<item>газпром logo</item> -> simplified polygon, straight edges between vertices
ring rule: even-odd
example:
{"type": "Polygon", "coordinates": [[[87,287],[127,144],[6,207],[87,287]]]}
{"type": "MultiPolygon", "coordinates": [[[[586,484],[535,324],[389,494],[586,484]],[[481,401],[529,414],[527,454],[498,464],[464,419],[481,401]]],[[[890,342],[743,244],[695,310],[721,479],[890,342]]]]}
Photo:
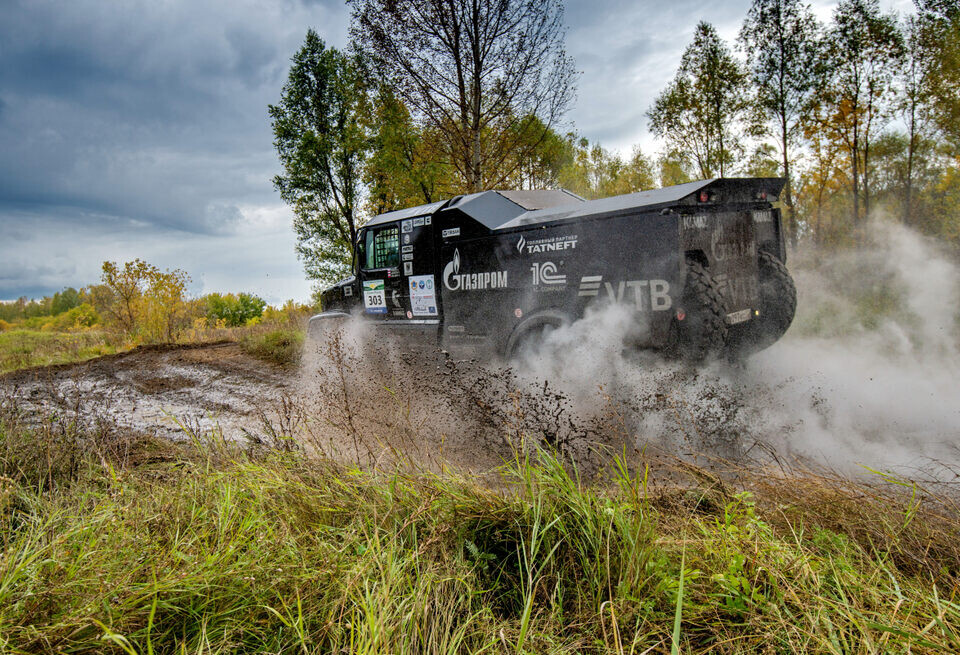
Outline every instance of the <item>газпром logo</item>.
{"type": "Polygon", "coordinates": [[[468,290],[482,290],[503,288],[507,287],[508,272],[504,271],[490,271],[475,273],[468,273],[460,274],[461,262],[458,248],[456,249],[452,259],[444,268],[442,277],[444,285],[449,291],[468,290]]]}

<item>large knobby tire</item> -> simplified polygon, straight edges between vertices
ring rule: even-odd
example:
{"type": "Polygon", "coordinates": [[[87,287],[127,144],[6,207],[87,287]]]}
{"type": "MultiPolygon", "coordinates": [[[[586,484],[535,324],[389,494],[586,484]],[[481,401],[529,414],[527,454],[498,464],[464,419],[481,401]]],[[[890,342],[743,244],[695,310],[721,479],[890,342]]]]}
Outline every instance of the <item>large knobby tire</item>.
{"type": "Polygon", "coordinates": [[[795,315],[797,303],[797,292],[794,282],[785,265],[774,255],[768,252],[760,251],[758,258],[758,316],[738,330],[731,342],[731,352],[734,357],[741,358],[760,351],[772,345],[784,335],[790,326],[795,315]]]}
{"type": "Polygon", "coordinates": [[[728,333],[726,305],[721,288],[706,268],[696,261],[688,260],[686,283],[677,308],[673,345],[674,354],[681,359],[696,362],[719,355],[725,349],[728,333]]]}
{"type": "Polygon", "coordinates": [[[553,331],[569,324],[569,319],[564,315],[555,311],[546,311],[527,318],[518,326],[508,340],[505,351],[508,360],[513,360],[524,354],[537,354],[549,336],[553,331]]]}

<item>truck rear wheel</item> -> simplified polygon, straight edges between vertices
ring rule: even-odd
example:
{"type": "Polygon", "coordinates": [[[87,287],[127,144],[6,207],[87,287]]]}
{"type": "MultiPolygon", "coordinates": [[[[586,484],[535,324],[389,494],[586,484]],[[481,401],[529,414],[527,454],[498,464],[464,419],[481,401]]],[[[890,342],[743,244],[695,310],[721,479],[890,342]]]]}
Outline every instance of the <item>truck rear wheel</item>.
{"type": "Polygon", "coordinates": [[[721,288],[703,265],[693,260],[688,260],[686,282],[682,296],[678,304],[674,327],[673,351],[676,357],[695,362],[720,354],[726,345],[728,331],[726,320],[727,311],[721,288]]]}
{"type": "Polygon", "coordinates": [[[758,299],[758,307],[759,315],[736,331],[731,340],[731,354],[736,358],[745,357],[771,346],[783,336],[791,324],[796,311],[797,295],[795,284],[785,265],[775,255],[761,250],[758,257],[759,280],[758,299]]]}

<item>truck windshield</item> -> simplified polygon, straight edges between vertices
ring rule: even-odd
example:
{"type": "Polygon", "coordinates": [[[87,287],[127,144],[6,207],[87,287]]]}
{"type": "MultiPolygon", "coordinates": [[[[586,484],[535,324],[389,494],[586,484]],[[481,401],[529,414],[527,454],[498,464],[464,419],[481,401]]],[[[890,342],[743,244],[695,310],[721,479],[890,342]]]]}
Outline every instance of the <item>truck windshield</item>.
{"type": "Polygon", "coordinates": [[[364,268],[371,269],[394,267],[399,266],[399,229],[396,225],[374,230],[368,230],[366,234],[365,253],[366,259],[364,268]]]}

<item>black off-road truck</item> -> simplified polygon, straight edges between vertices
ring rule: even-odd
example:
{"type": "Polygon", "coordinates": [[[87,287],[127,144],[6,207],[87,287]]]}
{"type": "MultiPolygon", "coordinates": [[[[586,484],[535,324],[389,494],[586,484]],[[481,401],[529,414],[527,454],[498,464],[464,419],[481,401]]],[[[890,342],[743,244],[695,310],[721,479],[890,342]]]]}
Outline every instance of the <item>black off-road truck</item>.
{"type": "Polygon", "coordinates": [[[440,347],[463,356],[510,357],[551,330],[580,319],[591,306],[611,301],[631,305],[638,323],[636,347],[655,349],[697,361],[709,356],[744,356],[771,345],[785,333],[794,316],[797,292],[785,266],[786,254],[780,211],[773,206],[785,181],[775,178],[736,179],[724,178],[693,182],[666,188],[588,201],[564,190],[487,191],[380,215],[363,226],[356,247],[356,274],[322,292],[323,312],[310,320],[310,335],[321,333],[329,321],[360,313],[378,328],[404,334],[413,342],[440,347]]]}

